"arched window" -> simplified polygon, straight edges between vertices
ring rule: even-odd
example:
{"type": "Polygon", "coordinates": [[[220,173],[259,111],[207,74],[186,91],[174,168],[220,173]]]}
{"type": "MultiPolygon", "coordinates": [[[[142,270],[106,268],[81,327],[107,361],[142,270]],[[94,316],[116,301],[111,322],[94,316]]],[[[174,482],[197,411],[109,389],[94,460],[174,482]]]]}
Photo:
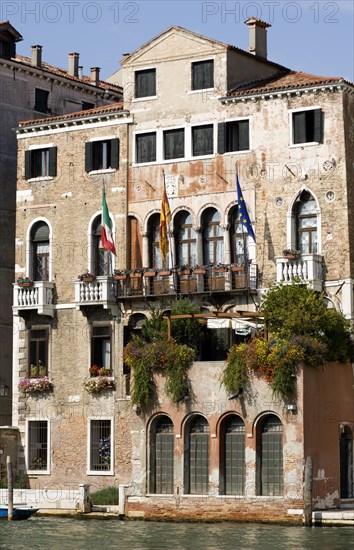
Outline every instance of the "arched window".
{"type": "Polygon", "coordinates": [[[178,265],[194,265],[197,263],[196,234],[192,226],[192,217],[190,213],[186,211],[182,211],[177,214],[175,218],[175,224],[176,256],[177,254],[176,263],[178,265]]]}
{"type": "Polygon", "coordinates": [[[274,415],[267,415],[261,423],[258,432],[258,476],[259,482],[258,491],[260,495],[269,496],[279,496],[283,494],[283,429],[282,424],[278,417],[274,415]]]}
{"type": "Polygon", "coordinates": [[[247,231],[245,227],[240,221],[240,211],[238,207],[234,207],[231,211],[229,216],[231,249],[231,262],[236,264],[241,265],[247,262],[248,258],[248,246],[247,248],[248,235],[247,231]]]}
{"type": "Polygon", "coordinates": [[[92,235],[93,263],[92,261],[94,274],[97,276],[101,276],[108,275],[108,270],[109,252],[105,249],[101,248],[101,216],[97,216],[94,221],[92,225],[92,235]]]}
{"type": "Polygon", "coordinates": [[[173,494],[174,455],[174,429],[173,424],[169,417],[164,415],[156,418],[151,425],[150,438],[150,492],[160,494],[173,494]]]}
{"type": "MultiPolygon", "coordinates": [[[[148,225],[149,237],[149,266],[161,268],[162,266],[162,260],[160,251],[159,247],[160,237],[160,218],[159,214],[155,214],[150,217],[148,225]]],[[[168,264],[168,257],[166,257],[167,266],[168,264]]]]}
{"type": "Polygon", "coordinates": [[[341,433],[340,442],[340,495],[342,499],[349,498],[353,498],[353,435],[351,430],[348,425],[344,427],[341,433]]]}
{"type": "Polygon", "coordinates": [[[245,426],[243,420],[235,414],[226,418],[223,422],[221,428],[220,464],[221,469],[220,474],[220,493],[228,495],[244,495],[245,483],[245,426]]]}
{"type": "Polygon", "coordinates": [[[185,444],[185,493],[190,494],[207,494],[208,490],[209,468],[209,425],[205,418],[201,416],[195,416],[191,421],[186,431],[185,444]]]}
{"type": "Polygon", "coordinates": [[[303,191],[295,205],[296,231],[296,248],[304,254],[310,254],[317,253],[317,223],[316,202],[312,195],[308,191],[303,191]]]}
{"type": "Polygon", "coordinates": [[[49,226],[43,221],[39,221],[32,227],[31,234],[32,256],[32,267],[33,279],[36,281],[49,281],[49,226]]]}
{"type": "Polygon", "coordinates": [[[203,246],[204,264],[216,264],[224,261],[224,248],[223,233],[220,224],[220,214],[215,208],[208,208],[203,214],[202,218],[203,236],[203,246]]]}

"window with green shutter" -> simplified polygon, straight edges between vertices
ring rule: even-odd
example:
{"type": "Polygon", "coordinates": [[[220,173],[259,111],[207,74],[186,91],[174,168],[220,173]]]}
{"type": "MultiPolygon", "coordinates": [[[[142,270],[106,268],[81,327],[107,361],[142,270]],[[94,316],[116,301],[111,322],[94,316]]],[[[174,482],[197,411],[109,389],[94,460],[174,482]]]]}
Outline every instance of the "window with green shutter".
{"type": "Polygon", "coordinates": [[[214,87],[214,60],[204,60],[206,61],[192,62],[192,90],[196,90],[209,89],[214,87]]]}
{"type": "Polygon", "coordinates": [[[48,147],[50,148],[36,149],[25,151],[25,179],[45,177],[55,177],[57,174],[57,147],[48,147]]]}
{"type": "Polygon", "coordinates": [[[293,144],[310,143],[321,143],[323,140],[323,113],[321,109],[309,109],[309,110],[294,112],[292,114],[292,134],[293,144]]]}
{"type": "Polygon", "coordinates": [[[102,140],[87,142],[85,145],[85,171],[89,172],[94,170],[117,169],[119,166],[119,139],[114,139],[102,140]]]}
{"type": "Polygon", "coordinates": [[[263,423],[260,436],[261,437],[260,466],[260,494],[264,496],[281,496],[283,493],[283,428],[279,418],[274,415],[269,415],[263,423]]]}
{"type": "Polygon", "coordinates": [[[240,495],[244,494],[245,484],[245,427],[244,423],[240,417],[235,415],[225,419],[222,428],[222,443],[223,447],[221,450],[221,493],[228,495],[240,495]]]}
{"type": "Polygon", "coordinates": [[[150,492],[157,494],[173,494],[174,466],[174,429],[172,421],[166,415],[157,417],[152,425],[150,435],[150,492]]]}
{"type": "Polygon", "coordinates": [[[156,68],[148,69],[137,71],[135,73],[135,98],[140,98],[154,96],[156,95],[156,68]]]}
{"type": "Polygon", "coordinates": [[[187,431],[187,436],[185,442],[185,493],[194,494],[208,494],[209,466],[209,425],[205,418],[201,416],[196,416],[191,422],[187,431]]]}
{"type": "Polygon", "coordinates": [[[246,120],[232,121],[218,124],[218,153],[221,154],[225,153],[249,150],[250,146],[249,129],[249,119],[244,119],[246,120]]]}

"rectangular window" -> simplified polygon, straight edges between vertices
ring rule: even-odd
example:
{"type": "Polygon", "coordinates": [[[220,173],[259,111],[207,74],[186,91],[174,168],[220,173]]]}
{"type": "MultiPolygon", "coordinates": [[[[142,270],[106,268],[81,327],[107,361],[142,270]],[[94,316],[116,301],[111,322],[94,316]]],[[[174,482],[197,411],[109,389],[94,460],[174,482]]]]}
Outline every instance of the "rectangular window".
{"type": "Polygon", "coordinates": [[[119,139],[110,139],[106,140],[99,140],[85,143],[85,169],[87,173],[95,170],[118,169],[119,165],[119,139]]]}
{"type": "Polygon", "coordinates": [[[44,177],[55,177],[57,173],[57,147],[48,147],[50,148],[36,149],[25,151],[25,179],[44,177]]]}
{"type": "Polygon", "coordinates": [[[29,377],[37,378],[48,375],[48,349],[49,333],[48,329],[33,329],[29,331],[29,377]]]}
{"type": "Polygon", "coordinates": [[[154,96],[156,95],[156,69],[147,69],[135,72],[135,97],[140,98],[154,96]]]}
{"type": "Polygon", "coordinates": [[[213,125],[211,124],[209,125],[197,126],[192,128],[192,152],[193,156],[197,156],[208,155],[213,154],[214,150],[213,139],[213,125]]]}
{"type": "Polygon", "coordinates": [[[193,62],[192,65],[192,90],[197,90],[213,88],[214,86],[214,60],[205,60],[207,61],[193,62]]]}
{"type": "Polygon", "coordinates": [[[140,134],[136,135],[136,163],[156,162],[156,132],[149,132],[151,133],[140,134]]]}
{"type": "Polygon", "coordinates": [[[292,132],[293,144],[310,143],[316,142],[319,143],[323,141],[323,114],[321,109],[311,109],[309,110],[301,111],[292,113],[292,132]]]}
{"type": "Polygon", "coordinates": [[[37,470],[44,471],[48,470],[49,465],[48,454],[49,447],[48,442],[48,421],[28,421],[28,448],[27,452],[28,466],[28,470],[37,470]]]}
{"type": "Polygon", "coordinates": [[[218,124],[218,153],[221,154],[229,152],[234,152],[248,150],[250,146],[249,131],[249,120],[241,120],[239,121],[232,121],[218,124]]]}
{"type": "Polygon", "coordinates": [[[90,420],[90,443],[89,466],[90,471],[107,471],[111,470],[112,455],[111,444],[111,420],[90,420]]]}
{"type": "Polygon", "coordinates": [[[163,134],[164,154],[164,159],[167,160],[171,159],[184,158],[184,129],[165,130],[163,134]]]}
{"type": "Polygon", "coordinates": [[[94,376],[98,374],[100,369],[105,369],[105,373],[106,375],[111,373],[111,326],[96,326],[92,328],[91,349],[91,374],[94,376]],[[94,365],[96,368],[92,369],[94,365]]]}
{"type": "Polygon", "coordinates": [[[34,109],[39,112],[43,113],[47,113],[49,109],[48,108],[49,91],[36,88],[35,91],[35,104],[34,109]]]}

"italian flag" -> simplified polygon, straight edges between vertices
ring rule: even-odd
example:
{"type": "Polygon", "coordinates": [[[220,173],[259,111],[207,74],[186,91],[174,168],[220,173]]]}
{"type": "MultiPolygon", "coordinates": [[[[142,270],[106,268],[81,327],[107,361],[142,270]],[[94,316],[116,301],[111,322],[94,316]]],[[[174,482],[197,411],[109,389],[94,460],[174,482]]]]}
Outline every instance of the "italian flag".
{"type": "Polygon", "coordinates": [[[110,251],[115,255],[117,255],[116,252],[112,232],[112,226],[105,195],[105,191],[103,187],[102,192],[102,211],[101,234],[101,239],[102,247],[110,251]]]}

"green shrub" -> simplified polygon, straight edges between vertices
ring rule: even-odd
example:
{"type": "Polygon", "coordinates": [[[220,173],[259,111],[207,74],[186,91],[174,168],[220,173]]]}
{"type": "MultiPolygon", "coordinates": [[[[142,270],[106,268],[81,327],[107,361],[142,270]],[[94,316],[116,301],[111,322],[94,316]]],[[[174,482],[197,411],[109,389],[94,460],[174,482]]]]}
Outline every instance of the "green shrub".
{"type": "Polygon", "coordinates": [[[91,501],[93,505],[118,505],[118,488],[114,487],[108,487],[103,489],[102,489],[95,492],[91,493],[91,501]]]}

